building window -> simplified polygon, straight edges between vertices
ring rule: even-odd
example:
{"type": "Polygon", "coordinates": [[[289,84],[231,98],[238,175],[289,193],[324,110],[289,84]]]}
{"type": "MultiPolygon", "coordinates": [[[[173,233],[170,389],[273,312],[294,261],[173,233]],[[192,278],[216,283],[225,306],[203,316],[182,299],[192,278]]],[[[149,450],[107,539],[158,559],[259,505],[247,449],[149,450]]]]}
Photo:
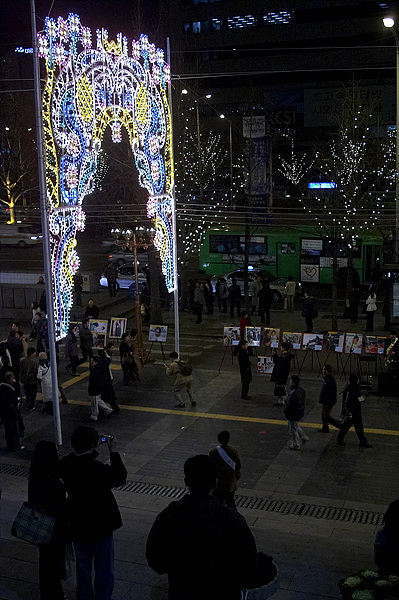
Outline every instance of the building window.
{"type": "Polygon", "coordinates": [[[255,26],[255,16],[253,15],[246,15],[244,16],[240,16],[228,17],[228,29],[242,28],[251,27],[255,26]]]}
{"type": "Polygon", "coordinates": [[[284,11],[278,12],[270,12],[263,15],[263,22],[266,24],[277,24],[275,25],[283,24],[287,24],[291,22],[292,18],[292,12],[284,11]]]}
{"type": "Polygon", "coordinates": [[[197,22],[193,22],[192,25],[192,32],[195,33],[201,33],[201,22],[199,21],[197,22]]]}
{"type": "Polygon", "coordinates": [[[221,1],[219,0],[192,0],[192,2],[195,6],[195,4],[205,3],[209,3],[221,1]]]}
{"type": "Polygon", "coordinates": [[[219,19],[214,18],[211,20],[212,24],[212,30],[221,30],[222,25],[222,21],[219,19]]]}

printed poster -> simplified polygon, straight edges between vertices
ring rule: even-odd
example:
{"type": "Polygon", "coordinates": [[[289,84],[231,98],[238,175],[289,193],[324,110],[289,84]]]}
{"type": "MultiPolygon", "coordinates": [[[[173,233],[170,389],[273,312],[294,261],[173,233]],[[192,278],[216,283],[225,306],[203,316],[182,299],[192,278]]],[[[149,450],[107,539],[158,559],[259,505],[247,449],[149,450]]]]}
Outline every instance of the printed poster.
{"type": "Polygon", "coordinates": [[[166,342],[167,336],[167,331],[168,327],[164,325],[154,325],[150,324],[149,329],[149,341],[151,341],[166,342]]]}
{"type": "Polygon", "coordinates": [[[279,348],[281,331],[279,328],[275,328],[267,327],[268,328],[264,328],[263,343],[264,346],[267,347],[275,348],[279,348]]]}
{"type": "Polygon", "coordinates": [[[318,265],[312,265],[300,264],[300,278],[301,282],[305,282],[307,283],[311,282],[315,283],[319,283],[319,275],[320,269],[318,265]]]}
{"type": "Polygon", "coordinates": [[[366,336],[365,349],[365,353],[384,355],[384,345],[386,341],[386,337],[372,336],[366,336]]]}
{"type": "Polygon", "coordinates": [[[343,353],[344,349],[345,337],[345,332],[333,332],[329,331],[326,340],[325,339],[326,350],[330,352],[334,352],[343,353]]]}
{"type": "Polygon", "coordinates": [[[112,338],[121,338],[124,333],[125,333],[127,326],[127,318],[111,318],[110,328],[110,332],[109,336],[112,338]]]}
{"type": "Polygon", "coordinates": [[[290,332],[283,332],[283,342],[288,342],[294,350],[299,350],[301,349],[302,341],[302,333],[290,332]]]}
{"type": "Polygon", "coordinates": [[[89,322],[89,329],[93,335],[93,348],[102,348],[106,345],[106,341],[108,324],[108,320],[90,319],[89,322]]]}
{"type": "Polygon", "coordinates": [[[363,341],[363,334],[351,333],[346,333],[345,340],[345,353],[361,354],[363,341]]]}
{"type": "Polygon", "coordinates": [[[245,338],[248,343],[248,346],[260,346],[261,331],[261,327],[257,327],[247,326],[245,329],[245,338]]]}
{"type": "Polygon", "coordinates": [[[270,356],[258,356],[257,365],[257,371],[258,373],[267,374],[271,374],[273,370],[274,363],[273,362],[273,358],[270,356]]]}
{"type": "Polygon", "coordinates": [[[310,350],[321,351],[323,347],[323,334],[303,333],[302,344],[302,350],[310,350]]]}
{"type": "Polygon", "coordinates": [[[239,344],[240,340],[240,327],[224,327],[223,336],[223,345],[226,346],[236,346],[239,344]]]}

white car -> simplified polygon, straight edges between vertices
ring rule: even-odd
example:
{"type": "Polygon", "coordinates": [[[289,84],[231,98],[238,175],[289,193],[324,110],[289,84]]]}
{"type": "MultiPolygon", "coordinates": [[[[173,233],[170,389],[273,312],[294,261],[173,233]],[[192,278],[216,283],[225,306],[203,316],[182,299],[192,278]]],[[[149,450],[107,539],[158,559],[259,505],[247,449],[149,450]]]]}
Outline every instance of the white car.
{"type": "Polygon", "coordinates": [[[8,224],[0,224],[0,245],[16,245],[20,247],[42,243],[43,236],[41,232],[36,232],[33,227],[8,224]]]}
{"type": "MultiPolygon", "coordinates": [[[[259,270],[252,270],[248,272],[248,280],[249,284],[253,282],[258,275],[263,279],[268,279],[273,293],[273,301],[278,303],[282,301],[285,293],[285,283],[270,272],[261,269],[259,270]]],[[[222,276],[212,278],[212,282],[213,290],[215,291],[217,280],[218,282],[219,277],[223,277],[226,281],[227,287],[232,286],[232,279],[235,278],[241,289],[241,295],[244,295],[244,271],[240,269],[237,269],[222,276]]],[[[249,295],[251,295],[250,288],[249,290],[249,295]]]]}
{"type": "MultiPolygon", "coordinates": [[[[129,289],[130,285],[135,282],[135,278],[134,265],[124,265],[117,268],[117,289],[129,289]]],[[[148,268],[138,267],[138,279],[140,290],[142,282],[147,282],[147,274],[148,268]]],[[[100,285],[103,287],[108,287],[107,279],[103,273],[100,279],[100,285]]]]}

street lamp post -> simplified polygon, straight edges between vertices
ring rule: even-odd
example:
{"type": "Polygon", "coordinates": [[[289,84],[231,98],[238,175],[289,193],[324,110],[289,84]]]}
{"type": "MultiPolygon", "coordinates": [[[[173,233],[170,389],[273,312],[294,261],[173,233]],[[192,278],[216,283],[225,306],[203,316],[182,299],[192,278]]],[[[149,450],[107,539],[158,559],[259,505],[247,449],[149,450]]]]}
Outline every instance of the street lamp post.
{"type": "Polygon", "coordinates": [[[147,250],[149,246],[153,245],[155,233],[155,228],[146,229],[145,227],[137,227],[135,230],[127,229],[122,231],[119,229],[112,229],[111,232],[115,240],[116,244],[124,249],[128,249],[133,252],[134,256],[135,290],[135,312],[137,336],[137,346],[139,358],[143,362],[144,349],[143,348],[143,343],[142,320],[141,313],[140,294],[138,278],[138,270],[137,249],[140,248],[147,250]]]}
{"type": "Polygon", "coordinates": [[[395,180],[396,188],[395,186],[396,204],[396,221],[395,225],[396,229],[395,234],[395,260],[399,262],[399,40],[395,28],[394,30],[395,20],[391,17],[384,17],[383,22],[385,27],[390,28],[394,37],[396,46],[396,157],[395,180]]]}

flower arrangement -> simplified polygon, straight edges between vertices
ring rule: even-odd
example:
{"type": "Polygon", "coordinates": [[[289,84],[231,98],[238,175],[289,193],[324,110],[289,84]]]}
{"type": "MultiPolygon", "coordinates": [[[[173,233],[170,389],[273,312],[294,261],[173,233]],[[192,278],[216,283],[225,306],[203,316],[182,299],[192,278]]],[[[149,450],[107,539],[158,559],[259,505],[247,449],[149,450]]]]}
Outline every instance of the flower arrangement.
{"type": "Polygon", "coordinates": [[[368,570],[363,570],[356,574],[341,580],[338,585],[340,590],[342,600],[399,600],[399,577],[396,576],[380,577],[376,571],[368,570]]]}

